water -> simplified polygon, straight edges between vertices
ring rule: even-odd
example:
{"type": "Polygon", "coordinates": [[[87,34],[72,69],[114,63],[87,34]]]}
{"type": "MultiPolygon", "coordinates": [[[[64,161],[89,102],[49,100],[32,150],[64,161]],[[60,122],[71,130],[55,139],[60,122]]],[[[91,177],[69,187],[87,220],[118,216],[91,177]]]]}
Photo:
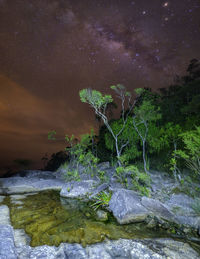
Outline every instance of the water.
{"type": "Polygon", "coordinates": [[[12,196],[5,199],[3,203],[9,205],[10,211],[11,223],[15,229],[24,229],[27,234],[31,237],[31,246],[51,245],[59,246],[61,242],[74,243],[80,243],[84,246],[98,242],[102,242],[105,238],[114,239],[124,238],[129,239],[157,238],[164,237],[172,237],[177,239],[177,236],[160,228],[150,229],[143,223],[119,225],[112,215],[109,212],[107,216],[103,221],[97,217],[97,213],[89,206],[92,204],[76,199],[71,199],[61,198],[58,191],[44,191],[36,194],[30,194],[24,198],[18,199],[17,203],[12,201],[12,196]]]}

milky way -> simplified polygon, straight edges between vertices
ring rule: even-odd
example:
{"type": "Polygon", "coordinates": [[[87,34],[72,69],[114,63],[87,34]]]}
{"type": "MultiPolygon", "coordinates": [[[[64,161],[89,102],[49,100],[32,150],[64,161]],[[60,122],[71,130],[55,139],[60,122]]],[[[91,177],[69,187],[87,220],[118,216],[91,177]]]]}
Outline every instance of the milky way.
{"type": "Polygon", "coordinates": [[[86,133],[90,127],[95,126],[94,116],[88,107],[79,101],[78,91],[83,88],[90,87],[107,92],[111,84],[122,83],[131,91],[137,87],[151,87],[155,89],[169,85],[177,74],[183,74],[190,60],[194,58],[200,58],[200,0],[176,0],[172,1],[152,0],[69,0],[17,0],[13,1],[5,0],[0,0],[0,134],[2,161],[6,161],[9,156],[13,158],[28,156],[38,160],[43,153],[61,149],[64,144],[60,142],[53,144],[47,142],[46,135],[49,130],[56,129],[60,135],[75,133],[77,135],[86,133]]]}

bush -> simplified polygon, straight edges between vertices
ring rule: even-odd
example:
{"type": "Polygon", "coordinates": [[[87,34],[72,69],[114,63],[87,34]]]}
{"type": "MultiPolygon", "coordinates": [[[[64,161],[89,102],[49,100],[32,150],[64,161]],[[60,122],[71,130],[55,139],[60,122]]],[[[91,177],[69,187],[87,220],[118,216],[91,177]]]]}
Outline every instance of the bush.
{"type": "Polygon", "coordinates": [[[128,186],[128,182],[127,178],[129,175],[132,179],[132,186],[133,190],[138,191],[141,195],[150,196],[150,191],[149,187],[151,186],[151,179],[149,175],[147,173],[139,171],[139,169],[134,165],[128,165],[130,166],[122,167],[117,167],[116,170],[116,175],[119,180],[123,185],[124,183],[127,188],[128,186]]]}
{"type": "Polygon", "coordinates": [[[96,210],[100,207],[107,207],[109,204],[110,198],[111,200],[112,193],[110,192],[106,193],[108,192],[103,191],[101,192],[94,197],[95,202],[93,203],[92,203],[91,207],[95,210],[96,210]]]}

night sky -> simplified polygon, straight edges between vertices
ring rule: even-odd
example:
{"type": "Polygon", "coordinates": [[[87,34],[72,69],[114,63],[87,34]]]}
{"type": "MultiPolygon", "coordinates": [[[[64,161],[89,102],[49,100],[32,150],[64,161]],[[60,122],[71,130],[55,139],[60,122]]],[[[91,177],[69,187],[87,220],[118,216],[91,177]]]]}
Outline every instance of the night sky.
{"type": "Polygon", "coordinates": [[[170,1],[152,0],[11,0],[0,0],[0,167],[11,166],[15,158],[25,158],[35,160],[34,168],[40,167],[40,159],[47,151],[50,156],[53,152],[62,150],[65,146],[64,135],[73,133],[77,136],[88,132],[91,127],[97,127],[93,111],[87,105],[80,102],[78,93],[80,89],[91,87],[108,93],[109,86],[118,83],[124,84],[131,91],[138,87],[150,87],[154,89],[161,87],[167,87],[173,80],[176,74],[183,75],[191,59],[200,57],[200,0],[176,0],[170,1]],[[58,142],[51,142],[47,140],[47,132],[55,129],[58,133],[58,142]]]}

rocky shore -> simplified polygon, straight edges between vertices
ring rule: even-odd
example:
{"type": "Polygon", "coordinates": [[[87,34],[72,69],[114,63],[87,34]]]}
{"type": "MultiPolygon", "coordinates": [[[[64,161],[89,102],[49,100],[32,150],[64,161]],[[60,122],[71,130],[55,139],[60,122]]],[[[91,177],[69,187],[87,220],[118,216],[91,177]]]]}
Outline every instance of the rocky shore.
{"type": "MultiPolygon", "coordinates": [[[[112,174],[112,169],[109,165],[103,164],[104,169],[109,177],[110,181],[106,183],[100,182],[98,178],[92,178],[82,172],[80,181],[65,182],[62,177],[62,172],[24,171],[13,177],[0,179],[0,202],[2,202],[7,195],[11,195],[12,200],[16,202],[20,197],[20,195],[32,193],[44,190],[59,190],[62,197],[79,198],[89,199],[103,190],[108,190],[112,191],[112,195],[108,209],[114,216],[120,224],[125,224],[133,222],[144,222],[150,228],[158,226],[170,232],[175,232],[190,237],[199,244],[198,232],[200,224],[200,217],[196,215],[192,207],[194,199],[186,194],[182,193],[174,193],[171,191],[175,185],[173,180],[156,172],[151,172],[152,184],[152,194],[151,198],[142,196],[131,190],[126,189],[115,180],[112,174]]],[[[46,245],[32,248],[30,245],[30,238],[21,230],[13,229],[10,222],[9,209],[6,205],[0,205],[0,259],[25,258],[82,258],[86,259],[99,258],[173,258],[181,259],[190,258],[200,258],[199,254],[187,243],[167,238],[136,240],[121,239],[113,241],[107,239],[103,242],[83,247],[79,244],[74,244],[62,243],[58,247],[46,245]]]]}

